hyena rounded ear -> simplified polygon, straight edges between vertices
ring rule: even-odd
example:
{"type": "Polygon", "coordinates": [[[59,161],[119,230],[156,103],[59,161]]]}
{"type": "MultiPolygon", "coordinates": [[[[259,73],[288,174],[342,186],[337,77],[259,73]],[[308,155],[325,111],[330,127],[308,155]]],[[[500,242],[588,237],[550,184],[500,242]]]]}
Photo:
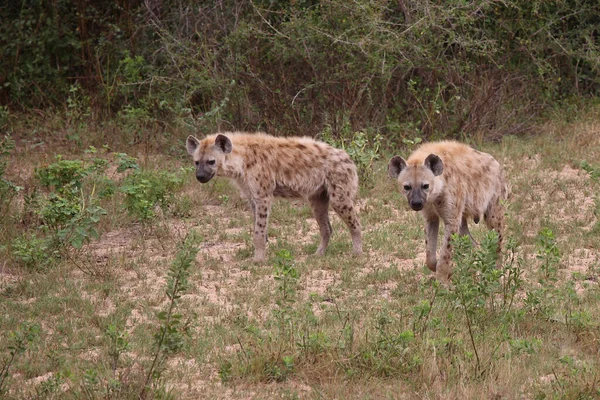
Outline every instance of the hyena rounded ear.
{"type": "Polygon", "coordinates": [[[189,135],[186,141],[186,146],[187,150],[190,155],[193,155],[195,151],[199,145],[199,140],[193,136],[189,135]]]}
{"type": "Polygon", "coordinates": [[[220,134],[216,137],[215,142],[215,146],[219,149],[225,154],[227,154],[231,153],[232,149],[232,142],[227,136],[220,134]]]}
{"type": "Polygon", "coordinates": [[[430,169],[433,172],[434,176],[438,176],[442,174],[444,168],[442,160],[436,155],[434,154],[430,154],[425,160],[424,165],[430,169]]]}
{"type": "Polygon", "coordinates": [[[404,159],[399,156],[395,156],[390,159],[390,160],[388,164],[388,172],[391,178],[396,179],[397,179],[401,171],[405,168],[406,168],[406,163],[404,159]]]}

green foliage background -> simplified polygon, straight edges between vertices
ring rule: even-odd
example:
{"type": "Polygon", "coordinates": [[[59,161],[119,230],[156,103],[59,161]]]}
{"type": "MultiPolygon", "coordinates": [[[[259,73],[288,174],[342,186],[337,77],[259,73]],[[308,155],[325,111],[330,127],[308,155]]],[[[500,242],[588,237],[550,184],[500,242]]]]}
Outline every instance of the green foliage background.
{"type": "Polygon", "coordinates": [[[598,95],[600,88],[600,4],[595,0],[372,0],[306,0],[140,1],[23,0],[6,2],[0,9],[0,104],[15,109],[48,108],[88,110],[97,121],[118,115],[124,123],[165,124],[177,122],[202,130],[227,129],[261,130],[281,134],[318,134],[326,126],[339,136],[348,123],[355,131],[371,127],[391,139],[482,134],[489,138],[526,131],[540,112],[563,101],[598,95]]]}

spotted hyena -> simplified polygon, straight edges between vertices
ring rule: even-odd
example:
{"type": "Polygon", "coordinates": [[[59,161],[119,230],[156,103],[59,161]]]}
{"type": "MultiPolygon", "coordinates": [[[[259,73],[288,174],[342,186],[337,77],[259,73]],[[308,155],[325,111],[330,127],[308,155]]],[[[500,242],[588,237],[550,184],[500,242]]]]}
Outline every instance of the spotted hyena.
{"type": "Polygon", "coordinates": [[[422,212],[426,225],[426,262],[429,269],[436,272],[437,277],[442,280],[448,279],[451,273],[450,263],[452,250],[451,245],[451,235],[457,232],[462,235],[470,235],[467,223],[468,219],[473,219],[476,224],[483,217],[488,228],[496,231],[499,236],[498,253],[502,244],[504,224],[504,209],[501,202],[506,196],[506,186],[501,166],[491,155],[478,151],[466,145],[453,141],[442,141],[423,144],[405,161],[401,156],[393,156],[388,165],[389,175],[396,180],[406,196],[411,209],[422,212]],[[438,263],[436,256],[437,239],[440,219],[444,221],[445,229],[443,242],[438,263]]]}
{"type": "Polygon", "coordinates": [[[200,140],[192,136],[187,137],[187,151],[193,157],[196,167],[196,178],[202,183],[209,182],[215,175],[230,178],[238,187],[242,196],[250,201],[254,219],[254,260],[258,262],[264,261],[267,232],[267,224],[273,197],[304,198],[308,200],[320,229],[321,241],[315,254],[324,255],[332,233],[328,210],[330,205],[347,225],[351,234],[354,253],[362,253],[361,229],[354,202],[358,187],[358,179],[356,167],[346,152],[306,137],[280,138],[261,133],[226,132],[212,135],[200,140]]]}

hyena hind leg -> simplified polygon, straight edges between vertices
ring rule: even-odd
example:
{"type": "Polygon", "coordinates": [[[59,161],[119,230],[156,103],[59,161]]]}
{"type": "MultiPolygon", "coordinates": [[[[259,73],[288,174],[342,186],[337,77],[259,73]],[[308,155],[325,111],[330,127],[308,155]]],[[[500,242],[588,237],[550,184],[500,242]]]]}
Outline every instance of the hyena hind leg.
{"type": "Polygon", "coordinates": [[[459,235],[464,236],[468,236],[470,239],[473,246],[478,246],[478,244],[473,237],[468,227],[468,223],[467,218],[463,215],[459,231],[459,235]]]}
{"type": "Polygon", "coordinates": [[[309,202],[314,216],[320,229],[321,241],[315,253],[317,255],[321,256],[325,254],[333,230],[329,218],[328,209],[329,211],[329,196],[326,190],[324,189],[309,198],[309,202]]]}
{"type": "Polygon", "coordinates": [[[496,231],[498,235],[498,239],[497,256],[498,254],[497,266],[500,266],[502,261],[501,258],[501,254],[503,245],[505,224],[504,217],[504,207],[500,203],[499,198],[490,203],[484,215],[485,222],[488,229],[496,231]]]}
{"type": "Polygon", "coordinates": [[[340,196],[335,194],[330,195],[330,200],[332,207],[349,228],[351,234],[353,245],[353,252],[356,254],[362,254],[362,239],[360,222],[353,203],[352,199],[341,199],[340,196]]]}

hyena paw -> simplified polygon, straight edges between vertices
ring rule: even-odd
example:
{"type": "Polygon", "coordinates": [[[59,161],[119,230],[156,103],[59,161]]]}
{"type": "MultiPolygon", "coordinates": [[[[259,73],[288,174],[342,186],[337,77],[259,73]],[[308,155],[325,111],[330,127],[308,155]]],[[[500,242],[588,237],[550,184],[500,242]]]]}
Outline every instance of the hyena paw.
{"type": "Polygon", "coordinates": [[[319,247],[314,254],[316,256],[324,256],[326,252],[326,249],[320,246],[319,247]]]}
{"type": "Polygon", "coordinates": [[[437,268],[437,260],[428,260],[426,263],[427,267],[433,272],[436,272],[437,268]]]}
{"type": "Polygon", "coordinates": [[[363,252],[362,248],[357,248],[353,249],[353,254],[356,255],[362,255],[363,253],[363,252]]]}
{"type": "Polygon", "coordinates": [[[360,239],[357,240],[353,238],[353,244],[352,242],[353,248],[353,252],[355,255],[359,255],[363,254],[363,247],[362,240],[360,239]]]}

